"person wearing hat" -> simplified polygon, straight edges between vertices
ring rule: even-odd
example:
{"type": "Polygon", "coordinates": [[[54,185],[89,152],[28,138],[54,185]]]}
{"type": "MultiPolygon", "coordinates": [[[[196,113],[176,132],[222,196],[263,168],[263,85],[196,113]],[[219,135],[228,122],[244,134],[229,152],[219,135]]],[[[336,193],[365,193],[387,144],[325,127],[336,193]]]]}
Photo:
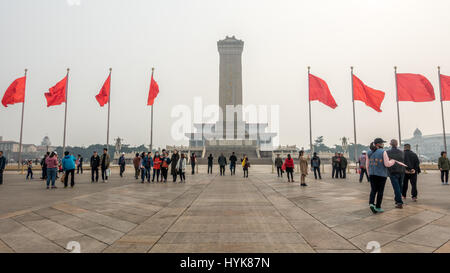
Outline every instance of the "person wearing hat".
{"type": "Polygon", "coordinates": [[[358,162],[360,171],[360,176],[359,181],[360,183],[363,181],[364,175],[364,173],[367,179],[367,182],[369,182],[369,179],[366,167],[366,158],[367,152],[364,150],[359,158],[358,162]]]}
{"type": "Polygon", "coordinates": [[[118,160],[118,162],[120,169],[120,177],[123,177],[123,173],[125,172],[125,168],[126,162],[125,157],[125,153],[122,153],[118,160]]]}
{"type": "Polygon", "coordinates": [[[376,138],[370,146],[371,150],[366,156],[366,169],[368,170],[370,185],[371,183],[371,190],[369,200],[369,206],[371,210],[374,214],[384,212],[384,211],[381,207],[384,191],[385,185],[388,175],[388,168],[393,166],[397,164],[404,166],[406,165],[394,159],[389,159],[387,152],[383,149],[385,141],[380,138],[376,138]]]}

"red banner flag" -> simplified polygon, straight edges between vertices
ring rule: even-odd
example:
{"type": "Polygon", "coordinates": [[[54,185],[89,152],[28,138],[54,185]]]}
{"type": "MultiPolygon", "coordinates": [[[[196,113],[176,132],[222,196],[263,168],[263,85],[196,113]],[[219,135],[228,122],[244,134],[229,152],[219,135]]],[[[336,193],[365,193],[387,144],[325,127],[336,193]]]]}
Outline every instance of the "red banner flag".
{"type": "Polygon", "coordinates": [[[397,74],[397,80],[398,100],[401,101],[426,102],[435,100],[434,88],[428,80],[428,79],[423,76],[419,74],[412,74],[406,73],[404,74],[397,74]]]}
{"type": "Polygon", "coordinates": [[[153,105],[154,103],[154,101],[157,96],[159,92],[159,87],[156,81],[154,79],[152,74],[148,99],[148,104],[146,105],[153,105]]]}
{"type": "Polygon", "coordinates": [[[22,77],[17,79],[8,87],[1,101],[4,106],[7,107],[7,105],[11,105],[17,103],[24,103],[25,93],[26,77],[22,77]]]}
{"type": "Polygon", "coordinates": [[[441,89],[442,94],[441,95],[441,100],[444,101],[450,101],[450,76],[442,75],[441,73],[440,77],[441,89]]]}
{"type": "Polygon", "coordinates": [[[49,89],[49,92],[45,93],[45,95],[47,102],[47,107],[59,105],[66,101],[67,80],[67,75],[64,79],[59,82],[54,86],[49,89]]]}
{"type": "Polygon", "coordinates": [[[111,75],[109,75],[101,89],[98,95],[95,96],[96,99],[100,105],[102,107],[109,102],[110,90],[111,75]]]}
{"type": "Polygon", "coordinates": [[[376,111],[378,112],[382,112],[381,107],[381,105],[384,99],[385,95],[386,94],[382,91],[371,88],[364,84],[359,78],[354,75],[353,76],[353,84],[354,100],[358,100],[363,102],[368,106],[372,108],[376,111]]]}
{"type": "Polygon", "coordinates": [[[317,100],[334,109],[338,106],[337,105],[328,87],[327,83],[323,80],[311,74],[309,74],[309,101],[313,101],[317,100]]]}

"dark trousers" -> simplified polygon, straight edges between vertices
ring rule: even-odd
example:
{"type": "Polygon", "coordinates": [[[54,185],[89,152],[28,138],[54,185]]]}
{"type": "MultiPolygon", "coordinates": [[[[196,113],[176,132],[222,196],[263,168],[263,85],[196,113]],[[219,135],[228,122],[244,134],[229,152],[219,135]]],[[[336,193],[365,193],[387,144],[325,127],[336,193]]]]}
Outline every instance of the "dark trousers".
{"type": "Polygon", "coordinates": [[[225,166],[220,166],[220,173],[221,177],[223,175],[225,175],[225,166]]]}
{"type": "Polygon", "coordinates": [[[282,167],[277,167],[277,173],[278,177],[282,177],[283,173],[282,167]]]}
{"type": "Polygon", "coordinates": [[[344,178],[345,180],[346,176],[346,168],[339,168],[339,176],[340,178],[344,178]]]}
{"type": "Polygon", "coordinates": [[[402,197],[403,176],[403,174],[398,173],[394,173],[389,176],[391,181],[392,186],[394,191],[395,199],[396,204],[403,204],[402,197]]]}
{"type": "Polygon", "coordinates": [[[102,167],[101,169],[101,173],[102,179],[103,181],[108,180],[107,172],[106,171],[107,169],[102,167]]]}
{"type": "Polygon", "coordinates": [[[169,168],[163,168],[162,166],[161,171],[161,176],[162,176],[161,180],[164,180],[165,183],[167,181],[168,169],[169,168]]]}
{"type": "Polygon", "coordinates": [[[244,177],[247,177],[248,179],[248,168],[243,168],[244,177]]]}
{"type": "Polygon", "coordinates": [[[213,166],[209,164],[208,165],[208,174],[212,174],[212,168],[213,166]]]}
{"type": "Polygon", "coordinates": [[[293,177],[293,168],[286,168],[287,178],[288,176],[288,181],[294,180],[293,177]]]}
{"type": "Polygon", "coordinates": [[[185,181],[185,173],[181,168],[179,171],[180,178],[180,182],[185,181]]]}
{"type": "Polygon", "coordinates": [[[155,178],[155,174],[157,179],[156,181],[159,182],[160,173],[160,169],[153,169],[153,175],[152,180],[153,182],[155,178]]]}
{"type": "Polygon", "coordinates": [[[195,174],[195,163],[191,163],[192,170],[192,174],[195,174]]]}
{"type": "Polygon", "coordinates": [[[405,174],[403,184],[402,196],[406,197],[408,189],[408,185],[410,181],[411,184],[411,196],[414,198],[416,198],[418,194],[417,189],[417,173],[413,174],[405,174]]]}
{"type": "Polygon", "coordinates": [[[0,170],[0,185],[3,184],[3,170],[0,170]]]}
{"type": "Polygon", "coordinates": [[[442,170],[441,173],[441,182],[443,183],[445,182],[448,183],[449,170],[442,170]],[[444,177],[445,177],[445,181],[444,182],[444,177]]]}
{"type": "Polygon", "coordinates": [[[313,168],[314,174],[315,179],[317,179],[318,176],[320,180],[321,178],[320,167],[315,167],[313,168]]]}
{"type": "Polygon", "coordinates": [[[83,174],[83,168],[81,164],[79,165],[78,165],[77,169],[77,173],[78,175],[81,171],[81,174],[83,174]]]}
{"type": "Polygon", "coordinates": [[[42,167],[42,175],[41,179],[47,179],[47,167],[42,167]]]}
{"type": "Polygon", "coordinates": [[[33,172],[31,168],[28,168],[27,170],[27,174],[26,179],[30,179],[29,178],[33,179],[33,172]]]}
{"type": "Polygon", "coordinates": [[[231,175],[234,175],[235,174],[236,166],[235,164],[230,164],[230,169],[231,175]]]}
{"type": "Polygon", "coordinates": [[[142,183],[147,179],[147,169],[145,168],[143,168],[140,170],[142,183]]]}
{"type": "Polygon", "coordinates": [[[332,171],[332,178],[338,178],[339,176],[339,167],[333,166],[332,171]]]}
{"type": "Polygon", "coordinates": [[[64,182],[64,186],[67,187],[68,185],[69,174],[70,176],[71,174],[71,187],[73,187],[75,183],[74,179],[75,169],[71,169],[73,170],[66,170],[65,173],[64,182]]]}
{"type": "Polygon", "coordinates": [[[123,173],[125,172],[125,165],[120,165],[120,176],[123,177],[123,173]]]}
{"type": "Polygon", "coordinates": [[[140,174],[140,167],[135,167],[135,179],[138,179],[140,174]]]}
{"type": "Polygon", "coordinates": [[[370,193],[369,204],[375,204],[376,209],[377,208],[381,208],[386,180],[387,180],[387,177],[378,176],[372,175],[370,175],[371,192],[370,193]],[[376,199],[376,203],[375,203],[375,199],[376,199]]]}
{"type": "Polygon", "coordinates": [[[91,181],[94,182],[94,181],[98,182],[99,176],[99,171],[98,167],[92,167],[91,170],[91,181]]]}
{"type": "Polygon", "coordinates": [[[364,173],[366,177],[368,182],[369,182],[369,179],[367,171],[365,168],[360,168],[360,175],[359,182],[362,182],[364,177],[364,173]]]}

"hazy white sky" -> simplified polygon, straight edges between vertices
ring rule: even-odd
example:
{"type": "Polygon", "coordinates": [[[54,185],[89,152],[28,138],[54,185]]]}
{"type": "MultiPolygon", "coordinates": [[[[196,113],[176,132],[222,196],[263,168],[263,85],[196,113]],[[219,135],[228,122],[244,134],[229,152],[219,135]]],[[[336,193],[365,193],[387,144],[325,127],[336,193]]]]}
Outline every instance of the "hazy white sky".
{"type": "MultiPolygon", "coordinates": [[[[129,144],[149,144],[150,110],[146,105],[151,67],[156,67],[155,77],[161,87],[155,106],[154,145],[187,144],[171,138],[171,125],[177,119],[170,117],[173,105],[185,104],[192,107],[194,96],[202,97],[204,104],[218,104],[218,72],[219,58],[216,42],[229,34],[245,41],[243,57],[243,82],[244,104],[280,105],[280,143],[307,147],[309,140],[307,96],[307,65],[312,67],[312,73],[326,80],[339,106],[334,111],[317,102],[313,103],[313,137],[323,135],[327,144],[338,143],[342,136],[353,137],[350,66],[355,66],[355,74],[371,87],[385,91],[386,95],[381,115],[357,101],[358,142],[368,144],[376,135],[388,139],[397,136],[395,98],[394,65],[399,66],[399,72],[420,73],[426,76],[434,85],[437,101],[427,103],[401,103],[402,133],[404,138],[410,137],[417,126],[426,134],[438,133],[442,131],[436,66],[441,65],[443,74],[450,74],[450,0],[318,0],[314,1],[216,0],[170,0],[164,1],[142,0],[80,0],[80,5],[69,5],[73,0],[0,0],[0,91],[1,97],[13,79],[22,76],[24,67],[29,68],[26,101],[24,143],[39,143],[47,133],[54,145],[62,145],[64,105],[47,108],[44,93],[65,75],[66,68],[70,66],[67,145],[86,145],[105,142],[106,118],[106,107],[100,108],[94,98],[107,76],[109,66],[113,68],[111,107],[111,138],[120,136],[129,144]]],[[[21,105],[0,108],[0,135],[6,139],[17,140],[19,135],[21,105]]],[[[450,121],[450,106],[445,104],[445,111],[450,121]]]]}

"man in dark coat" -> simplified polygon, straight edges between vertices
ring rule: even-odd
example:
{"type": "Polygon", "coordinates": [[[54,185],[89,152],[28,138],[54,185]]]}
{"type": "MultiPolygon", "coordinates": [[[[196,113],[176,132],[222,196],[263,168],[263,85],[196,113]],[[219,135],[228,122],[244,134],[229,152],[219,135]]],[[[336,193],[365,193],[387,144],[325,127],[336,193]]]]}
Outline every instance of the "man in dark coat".
{"type": "Polygon", "coordinates": [[[407,166],[405,171],[405,175],[404,177],[402,194],[403,198],[406,198],[409,183],[411,183],[411,194],[413,201],[417,201],[417,194],[418,196],[417,187],[417,175],[421,172],[419,159],[415,153],[411,151],[411,147],[410,144],[404,144],[404,162],[407,166]]]}
{"type": "Polygon", "coordinates": [[[179,158],[180,158],[177,150],[174,150],[171,157],[171,174],[173,177],[173,182],[176,182],[177,178],[177,168],[176,168],[179,158]]]}
{"type": "Polygon", "coordinates": [[[346,172],[348,163],[346,158],[344,157],[343,153],[340,153],[339,158],[339,174],[340,178],[346,179],[346,172]]]}
{"type": "Polygon", "coordinates": [[[99,176],[100,158],[100,157],[96,151],[94,151],[94,152],[91,158],[90,158],[91,176],[91,183],[98,182],[99,176]]]}
{"type": "MultiPolygon", "coordinates": [[[[398,164],[396,164],[388,168],[388,172],[391,183],[394,190],[395,199],[396,207],[400,209],[403,208],[402,194],[403,183],[405,168],[398,164]]],[[[391,149],[387,151],[387,153],[390,159],[394,159],[400,162],[404,162],[404,152],[398,149],[398,142],[395,138],[390,141],[391,149]]]]}
{"type": "Polygon", "coordinates": [[[338,153],[335,153],[331,160],[332,164],[332,178],[338,178],[339,172],[339,158],[338,153]]]}
{"type": "Polygon", "coordinates": [[[220,168],[220,175],[223,176],[225,175],[225,166],[227,165],[227,161],[225,156],[222,154],[221,154],[218,159],[218,163],[220,168]]]}
{"type": "Polygon", "coordinates": [[[3,183],[3,173],[6,167],[7,161],[5,157],[3,155],[3,151],[0,151],[0,185],[4,184],[3,183]]]}

